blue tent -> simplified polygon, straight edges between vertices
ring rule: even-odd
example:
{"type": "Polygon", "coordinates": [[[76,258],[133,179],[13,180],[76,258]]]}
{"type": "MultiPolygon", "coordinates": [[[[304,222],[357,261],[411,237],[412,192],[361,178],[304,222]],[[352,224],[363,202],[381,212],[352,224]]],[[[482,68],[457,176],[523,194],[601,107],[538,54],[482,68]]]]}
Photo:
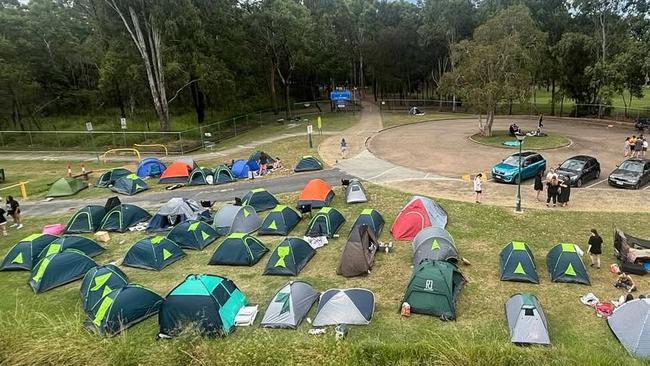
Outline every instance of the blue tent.
{"type": "Polygon", "coordinates": [[[159,177],[166,168],[164,164],[157,158],[144,158],[138,165],[136,170],[136,174],[141,178],[148,177],[159,177]]]}
{"type": "Polygon", "coordinates": [[[235,177],[240,178],[247,178],[250,171],[259,171],[259,166],[257,162],[253,160],[238,160],[233,163],[233,165],[231,169],[235,177]]]}

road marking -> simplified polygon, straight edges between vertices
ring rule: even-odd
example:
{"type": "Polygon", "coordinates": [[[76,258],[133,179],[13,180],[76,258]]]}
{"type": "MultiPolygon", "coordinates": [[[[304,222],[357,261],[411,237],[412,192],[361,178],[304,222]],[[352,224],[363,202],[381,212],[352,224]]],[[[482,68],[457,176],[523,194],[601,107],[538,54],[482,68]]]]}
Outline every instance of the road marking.
{"type": "Polygon", "coordinates": [[[604,182],[608,180],[607,179],[603,179],[586,187],[583,187],[586,189],[591,188],[604,182]]]}
{"type": "Polygon", "coordinates": [[[217,192],[221,192],[220,193],[234,191],[234,188],[231,188],[227,189],[222,189],[217,192]]]}
{"type": "Polygon", "coordinates": [[[642,189],[645,190],[650,189],[650,184],[644,188],[642,189]]]}
{"type": "Polygon", "coordinates": [[[395,166],[393,167],[388,169],[379,174],[374,176],[370,178],[367,179],[370,181],[371,181],[387,173],[396,169],[400,168],[399,166],[395,166]]]}

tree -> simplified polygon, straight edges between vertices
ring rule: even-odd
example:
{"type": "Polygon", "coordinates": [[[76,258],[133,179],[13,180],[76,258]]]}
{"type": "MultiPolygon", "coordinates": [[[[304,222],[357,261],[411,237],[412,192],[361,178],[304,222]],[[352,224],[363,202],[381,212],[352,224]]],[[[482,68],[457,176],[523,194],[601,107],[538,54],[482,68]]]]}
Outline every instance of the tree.
{"type": "Polygon", "coordinates": [[[624,51],[614,56],[611,65],[611,85],[614,91],[620,95],[624,103],[625,109],[625,116],[628,117],[628,108],[631,106],[633,97],[639,98],[643,98],[643,88],[648,70],[646,62],[648,58],[646,51],[641,43],[630,38],[626,43],[624,51]]]}
{"type": "Polygon", "coordinates": [[[599,85],[595,85],[592,81],[591,72],[594,68],[596,63],[598,48],[597,42],[593,37],[579,33],[565,33],[554,49],[554,53],[558,60],[560,87],[565,95],[573,99],[577,103],[592,104],[597,101],[599,85]]]}
{"type": "Polygon", "coordinates": [[[463,41],[454,46],[455,68],[453,72],[449,72],[443,76],[443,89],[454,90],[462,97],[464,101],[474,107],[479,113],[488,115],[486,119],[479,118],[479,131],[484,136],[491,136],[495,112],[499,103],[514,100],[526,100],[529,96],[533,70],[536,64],[539,53],[546,40],[546,35],[537,28],[526,7],[522,6],[513,6],[500,12],[494,17],[476,29],[472,40],[463,41]]]}

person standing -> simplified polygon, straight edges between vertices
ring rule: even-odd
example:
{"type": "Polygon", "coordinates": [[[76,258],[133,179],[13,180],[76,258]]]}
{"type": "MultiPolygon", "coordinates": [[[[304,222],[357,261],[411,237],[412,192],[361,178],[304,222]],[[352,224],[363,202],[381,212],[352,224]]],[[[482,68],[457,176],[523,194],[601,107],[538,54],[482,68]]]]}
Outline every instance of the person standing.
{"type": "Polygon", "coordinates": [[[346,138],[342,138],[340,144],[341,157],[344,159],[347,157],[348,145],[345,139],[346,138]]]}
{"type": "Polygon", "coordinates": [[[637,140],[636,135],[633,135],[629,140],[628,142],[630,147],[630,157],[634,157],[635,156],[635,152],[636,140],[637,140]]]}
{"type": "Polygon", "coordinates": [[[0,207],[0,231],[1,231],[3,236],[7,236],[8,235],[6,227],[7,221],[6,216],[5,218],[6,212],[3,208],[0,207]]]}
{"type": "Polygon", "coordinates": [[[630,136],[626,137],[624,145],[624,157],[628,157],[630,154],[630,136]]]}
{"type": "Polygon", "coordinates": [[[641,157],[642,156],[643,144],[643,137],[640,136],[640,137],[636,139],[635,144],[634,151],[635,155],[633,156],[637,157],[641,157]]]}
{"type": "Polygon", "coordinates": [[[645,157],[648,150],[648,143],[647,138],[644,137],[643,139],[642,152],[642,157],[645,157]]]}
{"type": "Polygon", "coordinates": [[[591,235],[588,241],[588,250],[590,258],[591,263],[590,267],[594,267],[595,264],[598,270],[599,268],[600,270],[601,264],[600,258],[602,253],[602,245],[603,241],[596,229],[591,229],[591,235]]]}
{"type": "Polygon", "coordinates": [[[319,135],[323,136],[322,135],[322,119],[320,115],[318,115],[317,120],[317,128],[319,132],[319,135]]]}
{"type": "Polygon", "coordinates": [[[482,177],[482,173],[480,173],[475,176],[473,183],[474,187],[475,197],[476,203],[481,203],[480,200],[482,193],[482,183],[481,179],[482,177]]]}
{"type": "Polygon", "coordinates": [[[570,199],[570,190],[571,192],[570,180],[566,180],[569,182],[560,181],[559,189],[560,189],[558,196],[558,202],[560,203],[561,207],[565,207],[567,206],[570,199]]]}
{"type": "Polygon", "coordinates": [[[535,177],[534,184],[534,190],[537,192],[536,197],[537,201],[540,201],[540,195],[542,191],[543,193],[543,172],[541,169],[535,177]]]}
{"type": "Polygon", "coordinates": [[[556,207],[557,201],[557,199],[559,192],[560,187],[559,182],[557,178],[553,177],[548,183],[547,181],[547,207],[550,207],[550,202],[553,201],[553,207],[556,207]]]}
{"type": "Polygon", "coordinates": [[[8,214],[12,217],[14,223],[9,227],[17,227],[18,230],[24,227],[21,221],[21,215],[20,206],[18,202],[11,196],[7,196],[6,203],[6,210],[8,214]]]}

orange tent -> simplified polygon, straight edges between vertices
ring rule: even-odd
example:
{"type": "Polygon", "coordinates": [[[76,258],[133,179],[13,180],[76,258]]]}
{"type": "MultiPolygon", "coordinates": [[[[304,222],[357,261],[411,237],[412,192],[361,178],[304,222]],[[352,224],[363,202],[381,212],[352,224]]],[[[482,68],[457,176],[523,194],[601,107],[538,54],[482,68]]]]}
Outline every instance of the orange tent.
{"type": "Polygon", "coordinates": [[[163,172],[160,178],[158,183],[162,184],[173,183],[187,183],[189,179],[189,176],[193,168],[183,162],[174,162],[163,172]]]}
{"type": "Polygon", "coordinates": [[[311,205],[312,208],[321,208],[329,205],[335,195],[330,185],[326,182],[320,179],[313,179],[308,182],[301,193],[298,202],[298,206],[307,205],[311,205]]]}

